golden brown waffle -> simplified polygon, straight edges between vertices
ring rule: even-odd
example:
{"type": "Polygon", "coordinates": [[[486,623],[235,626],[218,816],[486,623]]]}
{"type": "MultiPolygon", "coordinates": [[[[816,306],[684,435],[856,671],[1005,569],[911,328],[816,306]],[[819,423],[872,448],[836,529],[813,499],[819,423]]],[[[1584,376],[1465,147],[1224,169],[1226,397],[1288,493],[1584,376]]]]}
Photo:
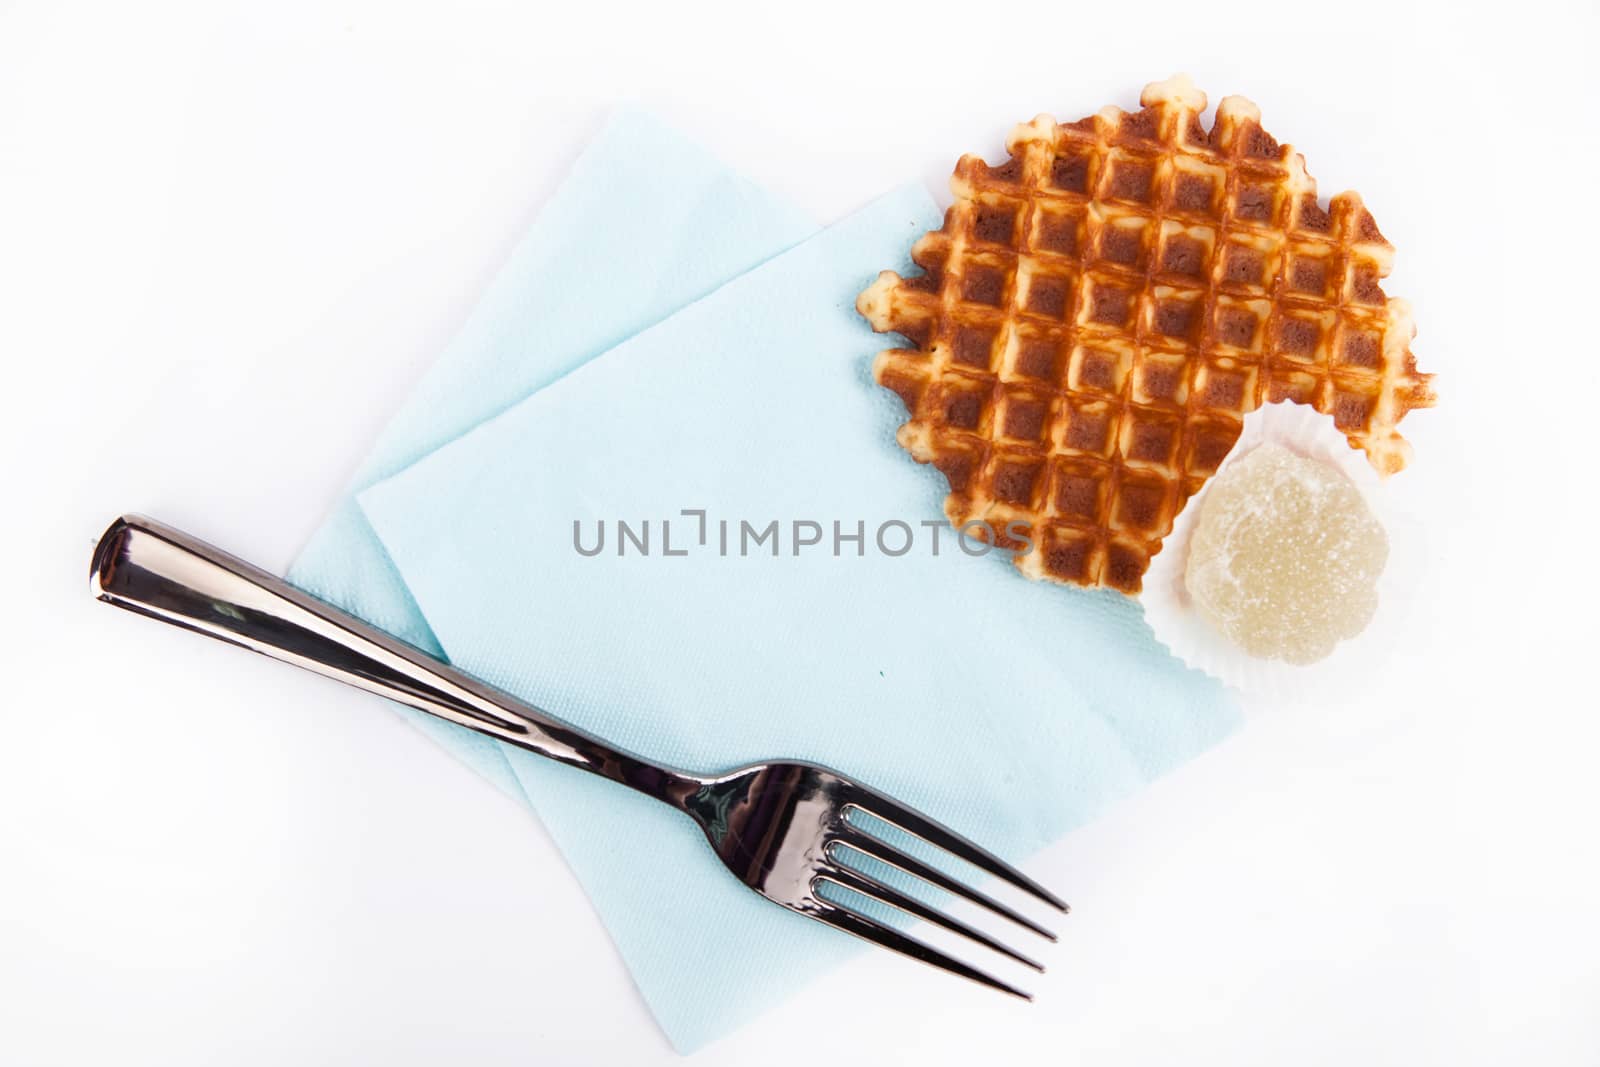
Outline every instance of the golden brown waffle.
{"type": "Polygon", "coordinates": [[[1261,129],[1257,107],[1238,95],[1223,99],[1210,132],[1198,122],[1207,98],[1182,76],[1145,87],[1137,114],[1111,108],[1067,126],[1043,116],[1013,129],[1007,163],[992,168],[973,155],[961,158],[951,182],[955,198],[942,227],[916,241],[911,258],[926,273],[908,279],[886,271],[856,301],[875,330],[901,333],[916,347],[880,352],[874,365],[876,381],[900,394],[911,415],[898,440],[918,461],[934,463],[950,481],[945,513],[958,528],[987,522],[1001,546],[1019,548],[1006,525],[1025,523],[1034,546],[1015,561],[1027,576],[1134,593],[1177,512],[1232,449],[1244,415],[1266,401],[1292,400],[1323,411],[1384,474],[1402,469],[1410,452],[1395,426],[1408,411],[1434,402],[1428,375],[1419,374],[1408,345],[1415,332],[1406,302],[1386,297],[1377,281],[1391,269],[1393,251],[1354,192],[1341,193],[1322,209],[1302,157],[1261,129]]]}

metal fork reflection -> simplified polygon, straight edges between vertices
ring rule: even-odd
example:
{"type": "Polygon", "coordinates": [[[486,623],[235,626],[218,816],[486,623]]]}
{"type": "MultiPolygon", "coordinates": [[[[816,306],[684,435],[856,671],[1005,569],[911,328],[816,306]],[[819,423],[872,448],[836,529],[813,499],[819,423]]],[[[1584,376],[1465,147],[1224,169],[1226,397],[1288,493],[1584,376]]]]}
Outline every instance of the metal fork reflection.
{"type": "Polygon", "coordinates": [[[865,828],[862,814],[943,851],[1054,909],[1068,910],[1059,898],[985,849],[898,801],[824,767],[801,761],[766,761],[714,776],[660,766],[608,744],[449,666],[213,546],[152,520],[129,515],[111,524],[96,549],[91,570],[92,592],[105,602],[252,650],[381,695],[551,759],[589,771],[667,803],[696,821],[725,867],[747,887],[786,908],[928,964],[1027,1000],[1029,993],[908,934],[850,902],[855,895],[933,925],[1041,972],[1037,960],[864,869],[883,863],[910,880],[965,900],[1035,935],[1055,940],[1045,926],[865,828]]]}

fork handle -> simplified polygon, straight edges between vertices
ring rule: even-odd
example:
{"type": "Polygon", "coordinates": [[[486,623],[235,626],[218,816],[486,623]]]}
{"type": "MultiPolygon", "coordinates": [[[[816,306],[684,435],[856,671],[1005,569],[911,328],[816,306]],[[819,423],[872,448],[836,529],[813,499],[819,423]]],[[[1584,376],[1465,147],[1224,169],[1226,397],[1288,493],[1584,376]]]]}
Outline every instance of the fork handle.
{"type": "Polygon", "coordinates": [[[130,515],[115,520],[99,541],[91,567],[91,590],[101,601],[251,650],[385,697],[529,751],[626,785],[680,808],[705,784],[694,776],[659,766],[616,748],[516,698],[480,682],[250,564],[189,535],[151,519],[130,515]]]}

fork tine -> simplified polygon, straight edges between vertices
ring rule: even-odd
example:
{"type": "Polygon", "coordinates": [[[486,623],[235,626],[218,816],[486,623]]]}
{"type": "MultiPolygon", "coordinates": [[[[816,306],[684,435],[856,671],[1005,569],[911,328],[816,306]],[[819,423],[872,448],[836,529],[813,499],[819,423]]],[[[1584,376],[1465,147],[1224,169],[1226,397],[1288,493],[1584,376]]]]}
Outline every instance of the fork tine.
{"type": "Polygon", "coordinates": [[[855,784],[853,794],[846,799],[846,804],[950,853],[1065,913],[1071,909],[1065,902],[1038,883],[985,849],[948,828],[884,795],[855,784]]]}
{"type": "Polygon", "coordinates": [[[851,849],[980,906],[1025,928],[1053,942],[1058,940],[1056,934],[1004,904],[878,839],[852,829],[847,835],[837,838],[833,844],[851,849]]]}
{"type": "Polygon", "coordinates": [[[819,901],[820,906],[804,913],[819,921],[910,958],[1029,1002],[1033,1000],[1032,995],[952,957],[920,941],[841,906],[819,901]]]}
{"type": "Polygon", "coordinates": [[[848,868],[836,866],[818,873],[818,877],[957,934],[968,938],[1043,974],[1043,965],[976,928],[944,914],[936,909],[869,876],[848,868]]]}

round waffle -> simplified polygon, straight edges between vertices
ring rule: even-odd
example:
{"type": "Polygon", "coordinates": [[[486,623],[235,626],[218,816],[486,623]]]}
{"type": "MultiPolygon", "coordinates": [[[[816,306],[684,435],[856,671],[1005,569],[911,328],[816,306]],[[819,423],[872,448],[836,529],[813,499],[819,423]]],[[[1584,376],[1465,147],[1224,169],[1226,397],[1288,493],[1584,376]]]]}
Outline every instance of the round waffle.
{"type": "Polygon", "coordinates": [[[919,238],[911,252],[919,277],[883,272],[856,302],[875,330],[899,332],[915,347],[885,350],[874,361],[875,379],[901,396],[911,416],[897,436],[916,460],[936,465],[950,481],[945,511],[954,525],[1014,551],[1016,565],[1029,577],[1135,592],[1178,511],[1232,449],[1244,415],[1266,401],[1292,400],[1326,413],[1382,474],[1403,468],[1411,451],[1395,427],[1408,411],[1434,402],[1428,375],[1419,373],[1408,345],[1415,332],[1407,303],[1387,297],[1380,286],[1394,254],[1355,192],[1341,193],[1323,209],[1301,156],[1262,130],[1257,107],[1238,95],[1222,99],[1211,131],[1198,121],[1207,98],[1183,75],[1145,87],[1135,114],[1112,107],[1067,126],[1043,115],[1012,130],[1008,162],[993,168],[970,154],[958,162],[951,184],[955,198],[942,227],[919,238]]]}

